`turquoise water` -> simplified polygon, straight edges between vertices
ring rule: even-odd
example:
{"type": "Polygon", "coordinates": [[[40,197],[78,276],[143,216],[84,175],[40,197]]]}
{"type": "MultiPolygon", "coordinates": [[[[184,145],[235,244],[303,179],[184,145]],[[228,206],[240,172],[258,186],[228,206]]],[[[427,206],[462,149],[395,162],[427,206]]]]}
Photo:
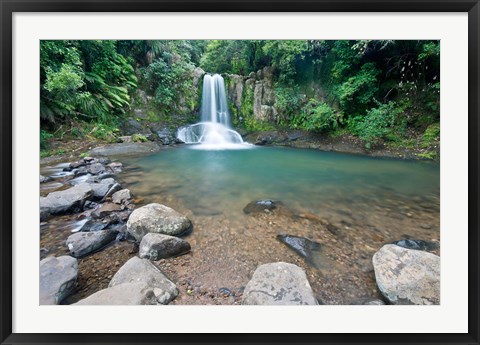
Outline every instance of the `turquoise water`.
{"type": "Polygon", "coordinates": [[[363,201],[376,201],[381,203],[383,199],[426,197],[439,197],[439,163],[432,162],[386,159],[311,150],[284,148],[256,147],[246,150],[221,150],[215,151],[195,150],[187,146],[165,149],[157,154],[132,159],[128,158],[123,159],[127,167],[126,178],[131,184],[130,189],[148,201],[160,201],[165,194],[172,195],[187,208],[200,213],[205,209],[213,213],[234,214],[240,212],[247,203],[253,200],[268,198],[282,201],[291,208],[315,212],[326,203],[338,203],[354,205],[363,201]]]}

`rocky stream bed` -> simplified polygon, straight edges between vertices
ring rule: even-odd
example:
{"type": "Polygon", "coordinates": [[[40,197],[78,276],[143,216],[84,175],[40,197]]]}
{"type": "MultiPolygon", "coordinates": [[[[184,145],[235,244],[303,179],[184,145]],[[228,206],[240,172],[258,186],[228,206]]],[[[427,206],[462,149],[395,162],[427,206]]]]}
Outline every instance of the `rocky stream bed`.
{"type": "Polygon", "coordinates": [[[61,163],[50,160],[42,164],[40,182],[40,273],[40,304],[302,304],[439,304],[439,257],[440,253],[439,222],[439,198],[434,196],[416,197],[394,196],[388,190],[376,200],[366,199],[351,208],[326,203],[318,213],[292,208],[279,200],[254,200],[245,206],[240,216],[191,209],[174,195],[168,193],[137,195],[131,191],[143,174],[135,166],[123,165],[116,155],[128,154],[145,154],[157,151],[157,147],[142,145],[142,152],[135,151],[136,144],[120,144],[91,150],[92,156],[61,163]]]}

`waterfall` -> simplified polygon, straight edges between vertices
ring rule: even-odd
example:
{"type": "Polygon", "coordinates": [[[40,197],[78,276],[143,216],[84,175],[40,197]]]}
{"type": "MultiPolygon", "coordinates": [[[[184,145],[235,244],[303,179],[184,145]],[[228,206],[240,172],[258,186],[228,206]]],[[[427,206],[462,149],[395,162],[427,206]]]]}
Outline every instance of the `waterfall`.
{"type": "Polygon", "coordinates": [[[182,127],[177,131],[177,138],[188,144],[200,144],[197,148],[215,149],[236,148],[242,148],[246,146],[243,141],[239,133],[231,129],[230,118],[223,77],[218,74],[211,75],[207,74],[203,80],[203,89],[201,105],[201,122],[196,124],[182,127]]]}

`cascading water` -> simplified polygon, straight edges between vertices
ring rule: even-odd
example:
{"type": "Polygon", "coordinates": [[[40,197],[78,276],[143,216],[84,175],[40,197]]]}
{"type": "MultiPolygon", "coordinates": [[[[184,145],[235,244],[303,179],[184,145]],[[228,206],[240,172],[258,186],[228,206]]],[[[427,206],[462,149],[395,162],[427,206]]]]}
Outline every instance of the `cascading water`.
{"type": "Polygon", "coordinates": [[[197,146],[197,148],[214,149],[243,148],[250,146],[244,143],[240,134],[230,128],[230,119],[223,77],[218,74],[211,75],[207,74],[203,80],[203,89],[201,109],[201,122],[196,124],[182,127],[177,131],[177,138],[188,144],[202,144],[197,146]]]}

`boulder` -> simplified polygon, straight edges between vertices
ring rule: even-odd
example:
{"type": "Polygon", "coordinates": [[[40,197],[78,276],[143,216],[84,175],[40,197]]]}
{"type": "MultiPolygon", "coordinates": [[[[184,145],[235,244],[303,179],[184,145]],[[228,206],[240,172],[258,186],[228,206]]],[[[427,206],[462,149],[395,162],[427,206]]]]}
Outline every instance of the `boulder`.
{"type": "Polygon", "coordinates": [[[321,244],[315,242],[303,237],[296,236],[284,234],[277,235],[277,239],[281,242],[301,256],[306,259],[307,262],[315,266],[316,266],[315,256],[321,249],[321,244]]]}
{"type": "Polygon", "coordinates": [[[103,231],[82,232],[78,232],[71,235],[67,238],[66,244],[72,256],[79,258],[99,250],[116,239],[119,231],[113,230],[101,230],[103,231]]]}
{"type": "Polygon", "coordinates": [[[40,183],[44,183],[49,182],[52,180],[50,177],[46,177],[42,175],[40,175],[40,183]]]}
{"type": "Polygon", "coordinates": [[[82,167],[86,165],[86,163],[83,159],[77,162],[71,162],[69,165],[70,168],[72,169],[76,169],[80,167],[82,167]]]}
{"type": "Polygon", "coordinates": [[[75,290],[78,273],[78,266],[77,259],[67,256],[62,256],[58,257],[48,257],[40,261],[40,305],[49,305],[58,304],[75,290]]]}
{"type": "Polygon", "coordinates": [[[169,145],[174,142],[174,137],[175,139],[174,133],[170,130],[165,128],[161,130],[156,132],[159,140],[163,145],[169,145]]]}
{"type": "Polygon", "coordinates": [[[101,200],[116,183],[114,179],[112,178],[107,178],[103,179],[90,179],[87,181],[92,181],[88,183],[91,188],[92,188],[94,195],[93,195],[95,199],[101,200]]]}
{"type": "Polygon", "coordinates": [[[122,163],[118,162],[113,162],[108,165],[107,166],[108,170],[110,170],[114,173],[118,173],[122,171],[123,165],[122,163]]]}
{"type": "Polygon", "coordinates": [[[247,285],[244,290],[242,303],[248,305],[317,305],[318,303],[314,295],[306,276],[305,272],[299,267],[293,264],[281,262],[260,265],[254,273],[252,278],[247,285]]]}
{"type": "Polygon", "coordinates": [[[392,244],[408,249],[418,250],[429,251],[429,252],[437,250],[439,248],[439,244],[435,242],[421,240],[409,239],[403,239],[398,241],[392,242],[392,244]]]}
{"type": "Polygon", "coordinates": [[[107,198],[112,196],[115,192],[120,191],[122,188],[120,184],[116,183],[109,189],[109,190],[106,194],[102,200],[103,201],[107,198]]]}
{"type": "Polygon", "coordinates": [[[158,303],[163,304],[167,304],[178,295],[178,290],[175,284],[168,279],[162,272],[147,259],[141,259],[137,257],[133,257],[125,263],[112,278],[109,284],[109,287],[113,287],[121,284],[142,282],[155,289],[155,293],[158,303]]]}
{"type": "Polygon", "coordinates": [[[188,253],[191,249],[190,244],[186,241],[182,239],[172,236],[162,234],[154,233],[148,233],[142,238],[139,248],[139,254],[140,258],[144,258],[155,261],[164,258],[172,257],[173,256],[177,256],[188,253]]]}
{"type": "Polygon", "coordinates": [[[106,171],[106,169],[104,165],[100,163],[96,163],[89,165],[87,168],[87,172],[92,174],[93,175],[97,175],[106,171]]]}
{"type": "Polygon", "coordinates": [[[132,197],[131,193],[129,189],[123,189],[113,193],[112,197],[112,201],[117,204],[121,204],[131,199],[132,197]]]}
{"type": "Polygon", "coordinates": [[[75,305],[153,305],[157,304],[157,298],[154,292],[154,288],[143,282],[138,282],[134,283],[127,283],[118,285],[101,290],[74,304],[75,305]]]}
{"type": "Polygon", "coordinates": [[[191,230],[192,224],[190,220],[176,211],[162,204],[152,203],[134,210],[127,223],[128,232],[140,242],[145,234],[149,233],[159,233],[173,236],[182,234],[191,230]]]}
{"type": "Polygon", "coordinates": [[[80,229],[79,231],[82,232],[98,231],[102,230],[106,228],[110,225],[110,221],[104,221],[89,219],[80,229]]]}
{"type": "Polygon", "coordinates": [[[51,193],[44,197],[40,197],[40,212],[45,212],[51,214],[58,214],[79,212],[82,211],[85,201],[93,197],[93,189],[87,184],[80,184],[68,189],[51,193]]]}
{"type": "Polygon", "coordinates": [[[396,245],[389,244],[384,246],[377,252],[373,255],[373,263],[377,286],[384,297],[392,304],[414,304],[418,305],[431,304],[439,304],[440,300],[440,257],[430,253],[418,250],[406,249],[396,245]]]}
{"type": "Polygon", "coordinates": [[[123,210],[122,206],[119,205],[114,203],[103,203],[102,206],[95,210],[91,214],[93,218],[98,219],[103,218],[115,212],[119,212],[123,210]]]}
{"type": "Polygon", "coordinates": [[[88,157],[84,157],[83,160],[85,163],[92,163],[90,162],[94,161],[95,158],[94,157],[86,156],[88,157]]]}

